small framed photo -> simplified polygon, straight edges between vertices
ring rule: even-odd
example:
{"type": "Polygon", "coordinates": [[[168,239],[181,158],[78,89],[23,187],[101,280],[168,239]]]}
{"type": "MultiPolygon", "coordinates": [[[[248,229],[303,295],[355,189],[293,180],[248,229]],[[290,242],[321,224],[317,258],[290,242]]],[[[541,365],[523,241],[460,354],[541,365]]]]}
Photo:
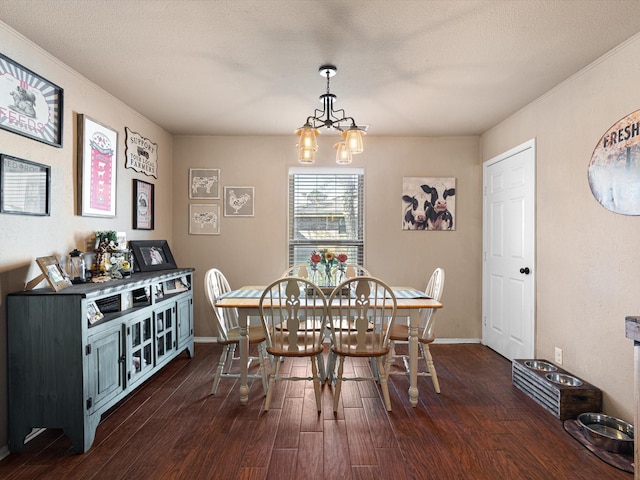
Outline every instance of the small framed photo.
{"type": "Polygon", "coordinates": [[[133,182],[133,229],[146,230],[154,230],[154,184],[140,180],[134,179],[133,182]]]}
{"type": "Polygon", "coordinates": [[[104,318],[104,314],[100,310],[98,306],[95,301],[89,301],[87,304],[87,318],[90,325],[92,325],[103,318],[104,318]]]}
{"type": "Polygon", "coordinates": [[[220,207],[216,204],[189,204],[189,234],[200,235],[220,235],[220,207]]]}
{"type": "Polygon", "coordinates": [[[63,89],[0,53],[0,111],[4,112],[0,116],[0,128],[13,132],[56,147],[62,147],[63,107],[63,89]]]}
{"type": "Polygon", "coordinates": [[[190,285],[187,280],[183,277],[178,279],[174,279],[163,282],[163,289],[166,295],[184,292],[189,290],[190,285]]]}
{"type": "Polygon", "coordinates": [[[45,279],[53,291],[57,292],[72,285],[71,281],[67,277],[59,263],[57,257],[53,256],[47,257],[40,257],[35,260],[42,272],[41,278],[45,279]]]}
{"type": "Polygon", "coordinates": [[[224,186],[224,217],[254,217],[254,187],[250,186],[224,186]]]}
{"type": "Polygon", "coordinates": [[[189,171],[189,198],[194,199],[220,199],[220,169],[191,168],[189,171]]]}
{"type": "Polygon", "coordinates": [[[37,163],[2,154],[0,158],[0,213],[5,213],[26,215],[49,216],[51,199],[51,167],[37,163]]]}
{"type": "Polygon", "coordinates": [[[116,190],[118,133],[114,130],[99,123],[84,114],[78,114],[78,154],[79,212],[81,216],[116,217],[116,190]]]}
{"type": "Polygon", "coordinates": [[[136,268],[143,272],[168,269],[177,269],[175,261],[166,240],[147,240],[133,241],[128,242],[134,254],[136,268]]]}

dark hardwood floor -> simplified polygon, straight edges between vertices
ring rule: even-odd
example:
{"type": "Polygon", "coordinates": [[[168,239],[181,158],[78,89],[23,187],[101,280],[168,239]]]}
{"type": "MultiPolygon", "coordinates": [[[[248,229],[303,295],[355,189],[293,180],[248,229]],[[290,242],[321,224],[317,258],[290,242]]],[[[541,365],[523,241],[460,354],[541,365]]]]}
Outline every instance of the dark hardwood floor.
{"type": "MultiPolygon", "coordinates": [[[[216,344],[196,344],[194,359],[181,355],[106,415],[97,430],[94,446],[85,454],[72,454],[70,440],[59,430],[47,430],[28,443],[20,454],[12,454],[0,462],[0,480],[70,479],[355,479],[630,479],[634,476],[603,462],[566,432],[561,422],[511,385],[511,363],[486,347],[475,344],[432,346],[442,392],[436,395],[429,378],[419,378],[420,398],[417,408],[410,407],[408,400],[408,377],[390,376],[390,389],[393,411],[387,414],[375,383],[364,382],[344,384],[338,416],[332,413],[332,387],[323,386],[323,412],[317,414],[311,382],[277,382],[270,412],[261,412],[264,398],[260,381],[252,380],[249,405],[240,407],[237,380],[222,379],[217,396],[209,396],[214,368],[221,350],[216,344]]],[[[282,368],[307,372],[308,359],[283,362],[282,368]]],[[[367,368],[366,364],[349,363],[349,368],[367,368]]]]}

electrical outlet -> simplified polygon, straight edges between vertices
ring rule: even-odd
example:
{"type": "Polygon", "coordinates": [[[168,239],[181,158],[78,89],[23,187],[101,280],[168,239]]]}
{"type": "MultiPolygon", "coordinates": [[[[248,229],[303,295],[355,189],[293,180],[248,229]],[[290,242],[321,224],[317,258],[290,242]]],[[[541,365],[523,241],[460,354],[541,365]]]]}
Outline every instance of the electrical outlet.
{"type": "Polygon", "coordinates": [[[561,348],[557,347],[555,347],[555,363],[559,365],[562,365],[563,361],[563,352],[561,348]]]}

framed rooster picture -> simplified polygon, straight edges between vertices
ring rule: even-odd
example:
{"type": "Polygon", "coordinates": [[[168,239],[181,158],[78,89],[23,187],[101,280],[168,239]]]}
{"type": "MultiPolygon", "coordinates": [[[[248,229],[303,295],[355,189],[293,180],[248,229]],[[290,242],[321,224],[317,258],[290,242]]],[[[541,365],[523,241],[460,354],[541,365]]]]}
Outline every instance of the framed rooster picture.
{"type": "Polygon", "coordinates": [[[451,231],[456,229],[455,206],[456,183],[455,178],[415,177],[404,177],[402,189],[402,230],[430,230],[451,231]]]}
{"type": "Polygon", "coordinates": [[[254,199],[255,189],[251,186],[224,186],[224,217],[254,217],[254,199]]]}

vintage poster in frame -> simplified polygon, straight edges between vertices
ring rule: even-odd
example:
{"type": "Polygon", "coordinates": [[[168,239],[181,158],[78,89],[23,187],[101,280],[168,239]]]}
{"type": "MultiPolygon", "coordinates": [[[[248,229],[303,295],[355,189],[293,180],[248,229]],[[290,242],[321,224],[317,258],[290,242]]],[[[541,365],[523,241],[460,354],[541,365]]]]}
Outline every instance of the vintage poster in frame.
{"type": "Polygon", "coordinates": [[[402,189],[402,230],[455,230],[455,178],[419,177],[404,177],[402,189]]]}
{"type": "Polygon", "coordinates": [[[125,146],[125,167],[144,174],[148,176],[152,176],[157,179],[158,161],[158,148],[157,144],[126,127],[125,132],[126,137],[125,146]]]}
{"type": "Polygon", "coordinates": [[[116,217],[117,156],[118,133],[114,130],[97,122],[86,115],[78,114],[78,163],[79,189],[79,211],[82,216],[116,217]]]}
{"type": "Polygon", "coordinates": [[[194,199],[220,199],[220,169],[191,168],[189,171],[189,198],[194,199]]]}
{"type": "Polygon", "coordinates": [[[154,230],[154,185],[145,181],[134,179],[133,182],[133,228],[141,230],[154,230]]]}
{"type": "Polygon", "coordinates": [[[224,217],[254,217],[254,187],[250,186],[224,186],[224,217]]]}
{"type": "Polygon", "coordinates": [[[62,147],[63,105],[63,89],[5,56],[0,53],[0,128],[19,134],[56,147],[62,147]]]}
{"type": "Polygon", "coordinates": [[[220,208],[218,204],[189,204],[189,234],[200,235],[220,235],[220,208]]]}
{"type": "Polygon", "coordinates": [[[0,213],[26,215],[49,216],[51,207],[51,167],[49,166],[2,154],[0,158],[0,213]]]}

